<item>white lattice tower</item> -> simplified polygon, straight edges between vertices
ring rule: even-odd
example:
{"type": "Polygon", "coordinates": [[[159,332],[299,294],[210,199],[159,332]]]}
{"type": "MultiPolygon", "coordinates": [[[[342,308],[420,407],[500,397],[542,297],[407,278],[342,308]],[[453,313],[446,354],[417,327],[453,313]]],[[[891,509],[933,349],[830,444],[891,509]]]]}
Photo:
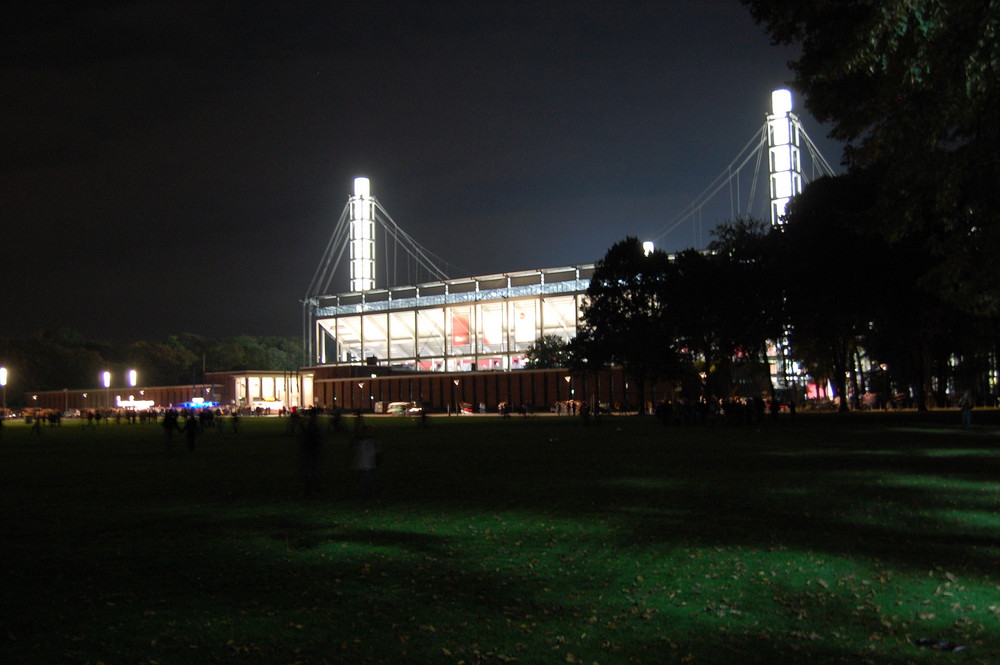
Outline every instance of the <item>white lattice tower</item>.
{"type": "Polygon", "coordinates": [[[772,92],[772,112],[767,115],[771,209],[771,225],[782,225],[787,206],[792,196],[801,193],[803,185],[799,145],[800,131],[798,118],[792,113],[792,93],[784,88],[772,92]]]}
{"type": "Polygon", "coordinates": [[[354,179],[354,194],[349,200],[350,215],[349,234],[350,260],[350,289],[354,292],[368,291],[375,289],[375,227],[373,199],[370,194],[370,183],[367,177],[359,177],[354,179]]]}

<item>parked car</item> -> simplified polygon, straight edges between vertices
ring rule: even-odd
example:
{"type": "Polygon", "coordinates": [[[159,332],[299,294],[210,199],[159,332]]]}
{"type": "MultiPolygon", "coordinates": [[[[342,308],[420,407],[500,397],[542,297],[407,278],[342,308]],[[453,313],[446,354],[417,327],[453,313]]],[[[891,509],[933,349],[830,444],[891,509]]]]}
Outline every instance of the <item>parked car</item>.
{"type": "Polygon", "coordinates": [[[392,415],[400,415],[404,416],[411,415],[419,415],[423,413],[423,407],[414,402],[390,402],[386,408],[386,413],[392,415]]]}

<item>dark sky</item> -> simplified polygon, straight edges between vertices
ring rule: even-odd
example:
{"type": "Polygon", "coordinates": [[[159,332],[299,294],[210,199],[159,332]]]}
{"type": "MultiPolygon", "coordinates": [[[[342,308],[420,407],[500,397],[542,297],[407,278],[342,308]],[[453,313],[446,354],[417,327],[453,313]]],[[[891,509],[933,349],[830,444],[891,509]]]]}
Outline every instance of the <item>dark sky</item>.
{"type": "MultiPolygon", "coordinates": [[[[66,325],[92,338],[124,342],[186,332],[218,337],[240,334],[300,335],[302,299],[358,174],[372,178],[372,193],[411,237],[453,265],[451,277],[592,262],[625,235],[654,238],[721,173],[763,123],[772,91],[792,78],[786,63],[795,53],[773,46],[737,0],[428,2],[295,2],[172,0],[168,2],[26,3],[26,10],[3,9],[0,73],[2,132],[0,335],[19,337],[66,325]]],[[[718,206],[701,211],[701,230],[687,222],[659,242],[668,251],[708,242],[708,228],[732,215],[728,189],[718,206]]],[[[839,163],[839,151],[796,99],[798,113],[831,164],[839,163]]],[[[767,182],[759,183],[760,215],[767,182]]]]}

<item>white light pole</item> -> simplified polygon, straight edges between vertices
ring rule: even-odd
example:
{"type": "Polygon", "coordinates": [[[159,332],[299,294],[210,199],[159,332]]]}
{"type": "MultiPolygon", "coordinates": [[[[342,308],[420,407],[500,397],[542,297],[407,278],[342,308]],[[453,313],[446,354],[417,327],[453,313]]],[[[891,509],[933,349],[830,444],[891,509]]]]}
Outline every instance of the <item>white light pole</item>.
{"type": "Polygon", "coordinates": [[[102,374],[102,383],[106,390],[106,398],[107,408],[110,408],[110,396],[111,374],[109,371],[104,371],[102,374]]]}
{"type": "Polygon", "coordinates": [[[131,394],[129,394],[128,399],[132,404],[132,409],[135,413],[135,399],[134,390],[137,384],[137,372],[134,368],[127,371],[127,379],[129,386],[133,389],[131,394]]]}
{"type": "Polygon", "coordinates": [[[6,419],[6,389],[8,374],[6,367],[0,367],[0,388],[2,388],[2,413],[0,413],[0,420],[6,419]]]}

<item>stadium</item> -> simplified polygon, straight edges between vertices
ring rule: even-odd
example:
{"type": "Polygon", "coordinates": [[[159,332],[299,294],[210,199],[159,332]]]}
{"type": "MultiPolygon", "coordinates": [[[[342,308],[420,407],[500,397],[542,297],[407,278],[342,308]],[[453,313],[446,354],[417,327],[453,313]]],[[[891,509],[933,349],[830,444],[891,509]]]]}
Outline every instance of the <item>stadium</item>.
{"type": "MultiPolygon", "coordinates": [[[[106,376],[104,388],[26,395],[26,404],[46,409],[133,408],[140,401],[168,407],[200,399],[246,409],[278,410],[306,406],[380,412],[390,402],[412,402],[437,412],[495,411],[500,404],[552,412],[563,405],[636,409],[670,397],[673,385],[649,385],[637,392],[619,367],[576,373],[563,369],[530,369],[527,349],[539,339],[550,336],[566,342],[576,335],[594,263],[450,279],[439,267],[435,257],[405,233],[373,195],[369,178],[358,177],[302,303],[304,366],[295,372],[205,372],[199,385],[138,388],[135,383],[114,391],[106,376]],[[427,277],[398,287],[376,285],[376,240],[401,247],[409,264],[427,277]],[[349,291],[338,292],[332,289],[343,264],[349,273],[349,291]],[[646,405],[634,403],[639,393],[645,394],[646,405]]],[[[771,224],[780,224],[787,204],[803,187],[801,144],[808,150],[814,170],[833,173],[792,112],[792,94],[785,89],[772,92],[772,107],[758,136],[736,158],[739,167],[766,155],[771,224]]],[[[772,384],[784,388],[796,373],[786,360],[788,351],[776,342],[771,353],[772,384]]]]}

